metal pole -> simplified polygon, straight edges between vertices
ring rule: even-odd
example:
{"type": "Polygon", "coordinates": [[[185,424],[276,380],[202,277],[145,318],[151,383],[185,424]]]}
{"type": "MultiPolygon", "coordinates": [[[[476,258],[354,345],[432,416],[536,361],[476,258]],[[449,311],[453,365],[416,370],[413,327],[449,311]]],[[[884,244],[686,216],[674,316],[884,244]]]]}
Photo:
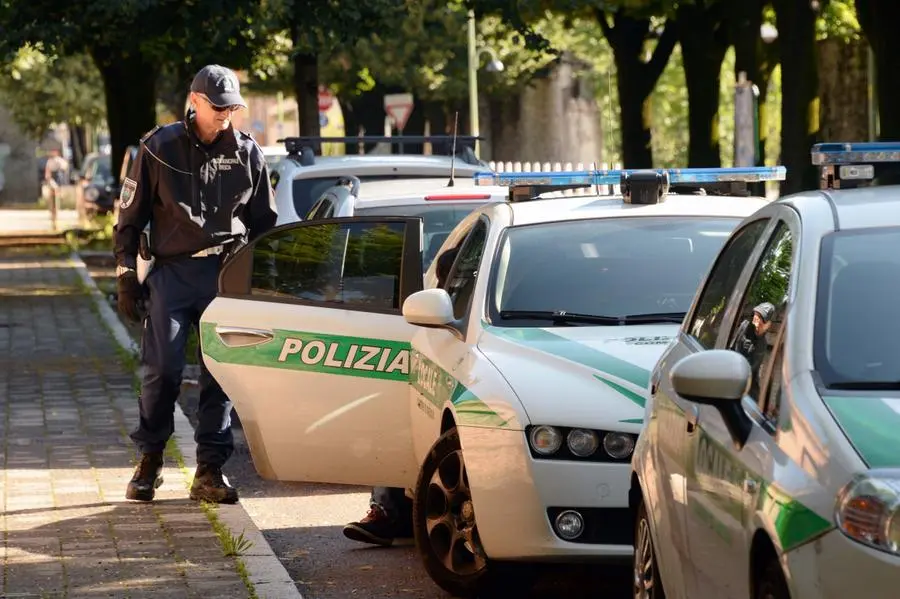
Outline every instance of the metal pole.
{"type": "MultiPolygon", "coordinates": [[[[468,10],[468,43],[467,47],[468,61],[469,106],[470,114],[470,125],[471,135],[475,136],[479,135],[478,103],[477,72],[476,33],[474,10],[468,10]]],[[[476,156],[479,152],[479,143],[476,138],[474,149],[476,156]]]]}

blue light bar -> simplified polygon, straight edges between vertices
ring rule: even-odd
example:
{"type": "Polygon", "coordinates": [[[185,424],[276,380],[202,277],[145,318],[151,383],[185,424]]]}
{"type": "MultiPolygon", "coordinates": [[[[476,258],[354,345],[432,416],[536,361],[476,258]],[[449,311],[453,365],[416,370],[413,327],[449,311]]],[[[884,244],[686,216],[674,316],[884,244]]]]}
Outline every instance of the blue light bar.
{"type": "Polygon", "coordinates": [[[852,143],[823,143],[815,144],[811,150],[812,165],[829,165],[886,162],[900,162],[900,142],[854,142],[852,143]]]}
{"type": "Polygon", "coordinates": [[[786,168],[782,166],[770,167],[698,168],[673,169],[619,170],[510,172],[479,172],[474,175],[475,185],[491,185],[512,187],[519,186],[552,186],[567,185],[587,187],[597,185],[619,185],[623,174],[630,174],[654,170],[659,173],[668,172],[669,185],[730,182],[756,182],[776,180],[784,180],[786,176],[786,168]]]}

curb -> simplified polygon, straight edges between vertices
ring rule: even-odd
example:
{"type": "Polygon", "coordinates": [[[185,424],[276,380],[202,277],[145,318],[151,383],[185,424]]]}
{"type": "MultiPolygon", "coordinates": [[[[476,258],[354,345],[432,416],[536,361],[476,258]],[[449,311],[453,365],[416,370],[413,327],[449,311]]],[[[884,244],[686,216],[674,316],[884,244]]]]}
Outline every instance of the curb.
{"type": "MultiPolygon", "coordinates": [[[[253,546],[239,557],[246,568],[257,595],[261,599],[303,599],[293,580],[275,554],[268,542],[239,502],[235,505],[219,505],[217,512],[218,519],[235,536],[243,533],[244,538],[252,542],[253,546]]],[[[139,352],[138,347],[106,300],[89,273],[85,264],[77,252],[73,252],[69,258],[98,308],[101,317],[121,347],[130,352],[139,352]]],[[[196,445],[193,439],[193,428],[177,402],[174,414],[175,431],[173,438],[182,455],[189,477],[185,481],[189,486],[196,467],[196,445]]]]}

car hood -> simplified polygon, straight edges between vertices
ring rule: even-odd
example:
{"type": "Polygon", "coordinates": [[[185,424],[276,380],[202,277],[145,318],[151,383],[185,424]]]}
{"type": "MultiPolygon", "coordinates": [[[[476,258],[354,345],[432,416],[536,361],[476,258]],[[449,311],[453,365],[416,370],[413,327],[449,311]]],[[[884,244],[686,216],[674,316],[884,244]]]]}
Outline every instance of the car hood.
{"type": "Polygon", "coordinates": [[[518,396],[532,424],[545,424],[638,432],[641,427],[648,390],[650,372],[679,329],[677,324],[588,327],[516,328],[486,326],[477,346],[498,369],[518,396]]]}
{"type": "Polygon", "coordinates": [[[823,398],[825,403],[852,445],[869,468],[879,468],[900,467],[900,398],[883,398],[875,396],[844,396],[832,395],[823,398]]]}

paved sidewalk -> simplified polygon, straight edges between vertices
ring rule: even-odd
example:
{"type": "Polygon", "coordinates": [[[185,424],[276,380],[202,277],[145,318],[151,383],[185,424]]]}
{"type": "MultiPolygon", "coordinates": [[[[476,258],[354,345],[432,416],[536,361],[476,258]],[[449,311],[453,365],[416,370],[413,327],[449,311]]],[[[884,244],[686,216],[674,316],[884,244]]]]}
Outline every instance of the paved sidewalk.
{"type": "Polygon", "coordinates": [[[0,462],[5,467],[0,477],[0,524],[4,533],[0,556],[3,564],[0,597],[117,597],[178,599],[184,597],[247,597],[251,594],[238,572],[238,562],[225,556],[209,519],[199,505],[187,499],[187,475],[168,459],[164,482],[153,505],[125,501],[125,486],[133,471],[134,449],[126,435],[138,418],[132,372],[123,352],[102,320],[89,293],[69,258],[0,254],[0,462]]]}

